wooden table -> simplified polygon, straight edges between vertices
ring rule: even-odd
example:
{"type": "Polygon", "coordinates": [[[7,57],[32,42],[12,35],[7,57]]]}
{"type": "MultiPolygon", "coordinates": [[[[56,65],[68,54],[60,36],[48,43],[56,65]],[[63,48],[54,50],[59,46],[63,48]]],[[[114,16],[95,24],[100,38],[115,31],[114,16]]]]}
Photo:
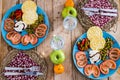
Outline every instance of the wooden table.
{"type": "MultiPolygon", "coordinates": [[[[38,47],[33,50],[35,50],[40,51],[38,52],[44,52],[44,56],[48,64],[48,73],[47,80],[89,80],[89,79],[85,77],[80,73],[78,72],[73,63],[71,54],[74,43],[78,37],[84,33],[85,31],[79,23],[76,29],[72,31],[68,31],[64,29],[62,24],[63,20],[61,16],[61,12],[64,7],[65,0],[34,0],[37,4],[39,6],[43,8],[46,12],[49,18],[51,26],[50,31],[48,36],[43,43],[38,46],[38,47]],[[52,51],[52,49],[50,47],[50,41],[52,37],[55,33],[56,36],[57,34],[61,36],[65,39],[65,45],[63,49],[64,53],[65,53],[66,59],[64,63],[63,64],[65,68],[65,72],[62,74],[58,75],[54,74],[53,69],[53,65],[49,58],[49,56],[52,51]]],[[[0,23],[4,14],[8,9],[16,4],[21,3],[26,0],[0,0],[0,23]]],[[[6,44],[6,43],[3,39],[0,32],[0,63],[9,51],[13,49],[14,48],[12,48],[6,44]]],[[[115,33],[111,31],[110,33],[116,38],[119,43],[120,41],[120,23],[120,16],[119,19],[115,26],[117,26],[117,32],[115,32],[115,33]]],[[[110,77],[104,80],[120,80],[120,73],[119,75],[117,71],[115,74],[110,77]]],[[[119,16],[120,14],[120,0],[115,0],[118,5],[119,11],[119,16]]],[[[77,3],[77,0],[74,0],[75,4],[77,3]]],[[[38,53],[40,54],[42,53],[38,53]]]]}

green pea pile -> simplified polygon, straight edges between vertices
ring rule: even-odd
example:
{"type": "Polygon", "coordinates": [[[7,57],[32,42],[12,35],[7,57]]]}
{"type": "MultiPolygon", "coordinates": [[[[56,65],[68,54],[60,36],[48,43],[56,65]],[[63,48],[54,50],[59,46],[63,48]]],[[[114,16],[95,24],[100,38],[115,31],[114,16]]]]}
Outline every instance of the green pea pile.
{"type": "Polygon", "coordinates": [[[101,51],[100,49],[101,56],[101,60],[103,60],[107,59],[108,53],[111,48],[112,48],[113,44],[113,40],[110,38],[106,38],[105,40],[106,42],[104,47],[101,51]]]}

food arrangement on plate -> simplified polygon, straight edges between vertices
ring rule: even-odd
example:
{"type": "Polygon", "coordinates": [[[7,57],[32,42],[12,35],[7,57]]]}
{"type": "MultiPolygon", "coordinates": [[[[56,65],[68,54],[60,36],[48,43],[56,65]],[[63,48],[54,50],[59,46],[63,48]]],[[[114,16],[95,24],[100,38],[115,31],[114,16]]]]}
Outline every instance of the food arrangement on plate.
{"type": "Polygon", "coordinates": [[[38,52],[32,51],[25,51],[13,50],[9,52],[9,53],[3,61],[1,66],[0,73],[3,73],[1,74],[0,75],[0,79],[3,80],[46,80],[47,76],[47,64],[43,57],[41,57],[36,53],[38,52]]]}
{"type": "Polygon", "coordinates": [[[76,66],[79,71],[83,74],[84,74],[90,78],[95,79],[99,79],[106,78],[114,73],[118,68],[120,64],[120,47],[116,40],[110,35],[107,33],[103,31],[97,26],[93,26],[88,29],[87,33],[84,33],[76,42],[73,49],[73,59],[76,66]]]}
{"type": "Polygon", "coordinates": [[[7,43],[11,46],[15,48],[24,50],[32,48],[39,45],[46,37],[46,36],[48,33],[49,27],[49,23],[48,18],[46,14],[41,8],[37,6],[35,2],[30,0],[26,0],[23,4],[19,4],[9,9],[4,16],[2,22],[2,33],[3,37],[7,43]]]}

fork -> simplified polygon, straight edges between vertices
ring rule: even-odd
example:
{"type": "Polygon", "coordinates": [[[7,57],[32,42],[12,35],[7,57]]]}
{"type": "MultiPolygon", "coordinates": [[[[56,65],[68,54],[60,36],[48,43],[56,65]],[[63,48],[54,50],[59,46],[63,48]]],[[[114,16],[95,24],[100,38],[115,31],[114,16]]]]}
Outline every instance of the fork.
{"type": "Polygon", "coordinates": [[[115,16],[116,18],[117,14],[115,13],[102,13],[104,12],[98,13],[99,12],[95,13],[97,12],[85,11],[85,14],[91,16],[93,16],[95,14],[99,14],[105,16],[115,16]]]}
{"type": "Polygon", "coordinates": [[[97,12],[85,11],[85,14],[89,16],[93,16],[95,14],[101,14],[97,12]]]}
{"type": "Polygon", "coordinates": [[[34,71],[32,72],[27,72],[23,73],[15,72],[5,72],[4,75],[8,76],[11,75],[15,75],[13,76],[20,75],[27,75],[36,76],[43,75],[43,73],[34,71]]]}
{"type": "Polygon", "coordinates": [[[31,66],[33,67],[27,68],[15,67],[5,67],[5,70],[25,70],[36,71],[40,71],[40,67],[36,66],[31,66]]]}
{"type": "Polygon", "coordinates": [[[87,11],[93,11],[98,12],[100,11],[111,12],[115,13],[119,10],[115,9],[108,9],[96,8],[86,8],[85,7],[81,8],[82,10],[87,11]]]}

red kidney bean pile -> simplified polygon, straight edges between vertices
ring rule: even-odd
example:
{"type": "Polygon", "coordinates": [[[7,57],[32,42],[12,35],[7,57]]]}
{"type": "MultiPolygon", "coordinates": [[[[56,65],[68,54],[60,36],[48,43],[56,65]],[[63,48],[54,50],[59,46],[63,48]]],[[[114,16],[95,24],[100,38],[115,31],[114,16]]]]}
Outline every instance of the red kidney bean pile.
{"type": "MultiPolygon", "coordinates": [[[[28,56],[27,54],[25,54],[23,52],[20,52],[14,57],[14,59],[11,61],[11,63],[9,63],[7,67],[22,67],[22,68],[29,68],[33,66],[40,66],[32,60],[32,58],[28,56]]],[[[28,76],[28,75],[16,75],[16,76],[6,76],[4,75],[7,78],[7,80],[35,80],[36,76],[28,76]]],[[[12,70],[4,70],[5,72],[25,72],[24,70],[17,70],[17,71],[12,71],[12,70]]],[[[29,69],[28,71],[30,71],[29,69]]],[[[41,68],[40,68],[41,69],[41,68]]],[[[41,71],[41,70],[40,70],[41,71]]]]}
{"type": "MultiPolygon", "coordinates": [[[[112,9],[113,8],[111,4],[108,0],[90,0],[83,6],[86,8],[97,8],[108,9],[112,9]]],[[[90,20],[97,26],[102,27],[103,26],[112,20],[114,17],[105,16],[98,14],[94,14],[93,16],[89,16],[90,20]]]]}

